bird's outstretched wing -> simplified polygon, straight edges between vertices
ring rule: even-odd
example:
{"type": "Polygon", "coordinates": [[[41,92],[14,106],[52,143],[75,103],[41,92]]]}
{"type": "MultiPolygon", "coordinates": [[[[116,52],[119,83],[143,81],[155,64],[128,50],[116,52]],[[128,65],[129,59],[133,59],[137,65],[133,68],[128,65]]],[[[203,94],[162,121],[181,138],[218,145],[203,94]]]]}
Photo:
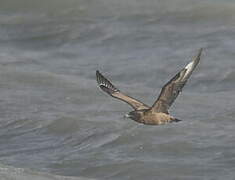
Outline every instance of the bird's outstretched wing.
{"type": "Polygon", "coordinates": [[[194,57],[192,61],[179,72],[167,83],[166,83],[162,89],[160,94],[158,98],[153,105],[151,109],[152,110],[156,112],[163,112],[168,114],[168,110],[178,96],[184,86],[195,68],[197,65],[199,63],[202,50],[202,49],[203,48],[199,49],[197,56],[194,57]]]}
{"type": "Polygon", "coordinates": [[[112,96],[113,97],[121,100],[127,103],[131,106],[136,110],[146,109],[150,108],[150,107],[139,101],[131,97],[124,94],[119,90],[107,79],[98,71],[96,71],[96,76],[99,87],[105,92],[112,96]]]}

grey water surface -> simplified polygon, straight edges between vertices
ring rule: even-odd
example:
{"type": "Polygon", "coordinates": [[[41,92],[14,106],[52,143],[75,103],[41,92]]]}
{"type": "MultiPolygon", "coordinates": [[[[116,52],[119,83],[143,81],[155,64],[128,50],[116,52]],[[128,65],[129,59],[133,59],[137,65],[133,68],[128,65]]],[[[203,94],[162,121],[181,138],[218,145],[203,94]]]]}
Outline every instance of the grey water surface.
{"type": "Polygon", "coordinates": [[[62,179],[71,180],[79,179],[148,180],[235,180],[235,174],[235,2],[231,0],[149,0],[142,1],[132,0],[39,0],[7,0],[1,1],[0,12],[0,180],[62,179]],[[201,62],[171,109],[171,114],[183,121],[162,126],[144,126],[123,117],[125,113],[132,110],[129,106],[110,97],[98,89],[95,78],[95,71],[98,69],[114,83],[122,91],[150,105],[155,101],[163,85],[179,70],[188,63],[200,47],[204,48],[201,62]]]}

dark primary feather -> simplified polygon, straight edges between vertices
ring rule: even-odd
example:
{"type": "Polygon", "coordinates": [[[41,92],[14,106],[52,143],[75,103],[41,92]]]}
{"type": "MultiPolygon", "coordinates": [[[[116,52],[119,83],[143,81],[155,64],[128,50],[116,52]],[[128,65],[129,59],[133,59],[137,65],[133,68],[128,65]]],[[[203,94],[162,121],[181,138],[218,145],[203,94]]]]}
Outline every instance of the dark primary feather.
{"type": "Polygon", "coordinates": [[[152,108],[155,112],[161,112],[168,113],[168,111],[170,107],[178,96],[187,82],[188,79],[197,65],[199,63],[202,50],[201,48],[198,52],[197,56],[193,58],[193,61],[192,61],[184,68],[179,72],[169,81],[164,85],[158,98],[153,105],[152,108]]]}
{"type": "Polygon", "coordinates": [[[98,71],[96,71],[96,74],[97,82],[99,86],[103,91],[107,93],[113,97],[123,101],[127,103],[131,106],[136,110],[147,109],[150,107],[146,105],[138,100],[126,95],[121,92],[107,79],[98,71]]]}
{"type": "Polygon", "coordinates": [[[96,76],[99,87],[106,92],[111,95],[116,92],[119,92],[119,90],[112,84],[111,83],[108,79],[103,76],[99,71],[96,71],[96,76]]]}

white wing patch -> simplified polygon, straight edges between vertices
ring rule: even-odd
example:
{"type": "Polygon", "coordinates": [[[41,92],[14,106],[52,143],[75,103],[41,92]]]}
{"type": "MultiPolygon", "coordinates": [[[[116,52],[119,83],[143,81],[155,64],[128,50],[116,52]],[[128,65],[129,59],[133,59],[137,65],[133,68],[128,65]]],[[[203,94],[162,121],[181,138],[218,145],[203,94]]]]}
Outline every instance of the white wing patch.
{"type": "Polygon", "coordinates": [[[104,86],[108,88],[108,85],[105,83],[100,83],[99,86],[104,86]]]}
{"type": "Polygon", "coordinates": [[[194,65],[194,61],[191,62],[185,66],[186,72],[183,78],[181,79],[187,79],[191,74],[195,66],[194,65]]]}
{"type": "Polygon", "coordinates": [[[195,61],[190,62],[185,68],[186,70],[187,68],[187,70],[192,68],[193,67],[193,63],[195,61]]]}

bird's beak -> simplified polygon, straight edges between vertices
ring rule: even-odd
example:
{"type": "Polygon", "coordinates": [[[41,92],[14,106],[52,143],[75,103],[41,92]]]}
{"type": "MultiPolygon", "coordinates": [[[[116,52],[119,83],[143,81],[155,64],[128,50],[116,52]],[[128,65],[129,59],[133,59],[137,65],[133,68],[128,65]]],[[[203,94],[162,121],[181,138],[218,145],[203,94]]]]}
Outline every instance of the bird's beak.
{"type": "Polygon", "coordinates": [[[124,115],[124,118],[130,118],[130,115],[128,113],[124,115]]]}

